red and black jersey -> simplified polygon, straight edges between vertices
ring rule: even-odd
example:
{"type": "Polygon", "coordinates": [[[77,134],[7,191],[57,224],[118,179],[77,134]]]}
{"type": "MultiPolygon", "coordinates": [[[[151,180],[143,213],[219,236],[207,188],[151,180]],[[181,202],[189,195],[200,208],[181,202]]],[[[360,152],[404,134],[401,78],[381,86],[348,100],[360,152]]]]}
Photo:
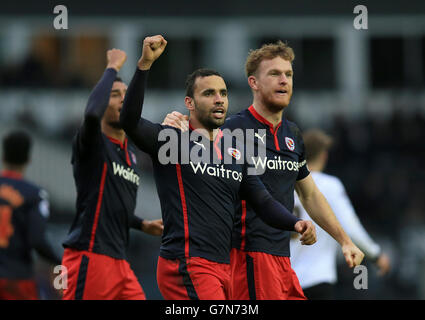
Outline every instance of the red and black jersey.
{"type": "MultiPolygon", "coordinates": [[[[230,257],[232,231],[237,203],[241,193],[245,195],[265,221],[283,229],[292,230],[297,220],[289,211],[272,198],[257,176],[247,174],[249,164],[245,160],[241,163],[237,161],[245,152],[232,147],[228,147],[224,141],[227,137],[219,131],[213,142],[191,129],[183,133],[178,129],[153,123],[141,117],[144,93],[148,72],[137,70],[129,86],[119,120],[126,132],[140,149],[148,153],[152,159],[156,184],[161,206],[164,225],[160,256],[167,259],[198,257],[221,263],[229,263],[230,257]],[[202,153],[209,156],[199,161],[194,159],[194,154],[201,155],[202,153]],[[170,160],[173,156],[178,156],[174,161],[170,160]],[[168,155],[170,161],[165,161],[168,155]]],[[[231,139],[234,147],[238,146],[235,139],[231,139]]]]}
{"type": "Polygon", "coordinates": [[[49,205],[46,191],[35,185],[23,179],[21,175],[12,171],[3,171],[0,176],[0,278],[5,279],[31,279],[34,275],[33,267],[32,250],[35,249],[44,258],[53,263],[59,265],[60,261],[59,255],[55,253],[47,239],[46,232],[47,221],[49,214],[49,205]]]}
{"type": "MultiPolygon", "coordinates": [[[[244,132],[248,129],[262,130],[262,134],[256,132],[254,138],[255,148],[265,148],[265,157],[256,157],[250,159],[255,167],[265,171],[259,177],[272,196],[292,212],[294,205],[294,194],[295,182],[309,176],[309,171],[306,164],[304,145],[301,133],[297,126],[284,118],[274,130],[273,125],[256,112],[252,106],[228,118],[222,128],[227,128],[233,130],[239,128],[244,132]]],[[[232,247],[248,251],[257,251],[280,256],[290,256],[289,242],[290,238],[290,232],[283,232],[264,223],[255,213],[252,207],[243,200],[239,204],[233,234],[232,247]]]]}
{"type": "Polygon", "coordinates": [[[136,158],[131,145],[126,138],[124,143],[106,136],[101,132],[100,121],[107,106],[111,89],[116,73],[115,69],[107,69],[92,93],[86,110],[83,124],[74,138],[72,158],[73,172],[77,191],[76,214],[67,237],[62,246],[72,248],[106,255],[118,259],[126,259],[126,251],[129,241],[129,227],[140,229],[142,220],[134,216],[138,186],[140,181],[140,172],[136,164],[136,158]]]}

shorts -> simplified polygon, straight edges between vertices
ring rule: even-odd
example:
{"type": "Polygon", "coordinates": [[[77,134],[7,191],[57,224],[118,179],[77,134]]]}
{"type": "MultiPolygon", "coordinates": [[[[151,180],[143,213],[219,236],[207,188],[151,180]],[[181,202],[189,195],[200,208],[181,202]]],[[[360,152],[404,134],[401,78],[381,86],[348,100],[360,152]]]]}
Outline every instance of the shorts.
{"type": "Polygon", "coordinates": [[[126,260],[122,259],[117,259],[104,255],[86,251],[82,251],[66,248],[61,264],[67,268],[67,289],[63,289],[63,300],[146,300],[144,292],[141,286],[126,260]]]}
{"type": "Polygon", "coordinates": [[[230,298],[231,294],[230,265],[211,261],[198,257],[192,257],[172,260],[159,257],[157,269],[157,280],[159,289],[164,299],[169,300],[226,300],[230,298]]]}
{"type": "Polygon", "coordinates": [[[232,290],[232,300],[306,300],[306,299],[297,277],[291,266],[289,257],[277,256],[261,252],[247,252],[234,248],[231,252],[232,290]]]}
{"type": "Polygon", "coordinates": [[[4,279],[0,279],[0,300],[39,300],[37,286],[35,280],[26,280],[4,279]]]}

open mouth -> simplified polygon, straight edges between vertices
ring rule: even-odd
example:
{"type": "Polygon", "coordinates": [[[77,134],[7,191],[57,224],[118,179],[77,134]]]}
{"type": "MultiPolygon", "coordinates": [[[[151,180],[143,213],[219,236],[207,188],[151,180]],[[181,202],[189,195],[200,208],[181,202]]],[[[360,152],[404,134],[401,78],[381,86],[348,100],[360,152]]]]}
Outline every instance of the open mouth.
{"type": "Polygon", "coordinates": [[[279,90],[275,92],[282,95],[284,94],[287,94],[287,91],[285,90],[279,90]]]}
{"type": "Polygon", "coordinates": [[[213,114],[216,118],[220,118],[224,117],[225,113],[225,109],[220,107],[215,109],[214,109],[212,113],[213,113],[213,114]]]}

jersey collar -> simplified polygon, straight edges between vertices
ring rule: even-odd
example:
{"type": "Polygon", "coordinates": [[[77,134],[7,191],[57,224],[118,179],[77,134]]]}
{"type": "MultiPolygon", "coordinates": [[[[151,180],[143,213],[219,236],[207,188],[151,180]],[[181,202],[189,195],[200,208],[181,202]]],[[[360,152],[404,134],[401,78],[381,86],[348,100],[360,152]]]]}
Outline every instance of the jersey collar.
{"type": "Polygon", "coordinates": [[[259,114],[253,106],[252,104],[248,109],[248,110],[254,117],[254,118],[260,122],[269,126],[271,133],[275,135],[282,123],[282,119],[276,127],[276,129],[275,130],[273,124],[259,114]]]}
{"type": "Polygon", "coordinates": [[[276,150],[280,151],[279,141],[278,138],[277,133],[282,123],[282,119],[276,127],[275,130],[273,124],[267,120],[258,113],[253,106],[252,104],[248,109],[248,110],[253,116],[256,120],[260,122],[269,126],[270,132],[272,133],[276,150]]]}
{"type": "Polygon", "coordinates": [[[8,170],[2,170],[0,174],[3,177],[17,179],[22,179],[23,177],[22,173],[16,171],[8,170]]]}
{"type": "Polygon", "coordinates": [[[131,162],[128,154],[128,150],[127,147],[128,141],[127,137],[125,138],[124,143],[124,144],[120,141],[116,139],[109,136],[106,137],[111,141],[111,142],[120,146],[120,148],[125,150],[126,157],[126,161],[129,166],[131,166],[131,162]]]}
{"type": "MultiPolygon", "coordinates": [[[[219,141],[220,141],[223,136],[223,133],[221,129],[218,129],[218,132],[216,136],[213,144],[218,158],[221,160],[222,160],[222,155],[219,147],[218,146],[219,141]]],[[[189,120],[189,129],[193,131],[195,130],[189,120]]]]}

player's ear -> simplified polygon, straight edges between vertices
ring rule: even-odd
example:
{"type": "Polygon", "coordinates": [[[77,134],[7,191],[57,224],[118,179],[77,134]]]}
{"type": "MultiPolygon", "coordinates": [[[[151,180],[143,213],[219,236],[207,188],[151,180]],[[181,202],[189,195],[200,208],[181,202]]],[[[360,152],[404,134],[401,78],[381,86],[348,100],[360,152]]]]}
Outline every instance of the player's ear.
{"type": "Polygon", "coordinates": [[[258,89],[257,82],[255,76],[252,75],[248,77],[248,83],[250,87],[254,90],[257,90],[258,89]]]}
{"type": "Polygon", "coordinates": [[[193,111],[194,109],[194,105],[193,98],[192,98],[188,96],[186,96],[185,99],[185,103],[186,107],[189,111],[193,111]]]}

